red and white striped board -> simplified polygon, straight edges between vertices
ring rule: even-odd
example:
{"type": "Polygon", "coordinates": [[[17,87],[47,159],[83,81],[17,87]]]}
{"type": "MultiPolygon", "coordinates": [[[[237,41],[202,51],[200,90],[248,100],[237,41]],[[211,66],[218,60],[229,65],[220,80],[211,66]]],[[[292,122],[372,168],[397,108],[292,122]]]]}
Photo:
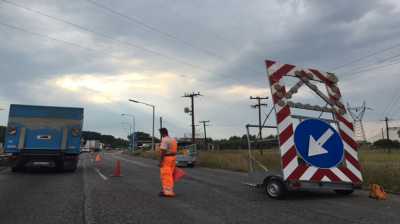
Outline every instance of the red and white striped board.
{"type": "Polygon", "coordinates": [[[275,61],[270,60],[266,60],[267,74],[269,80],[272,97],[275,108],[282,166],[283,172],[284,180],[299,181],[332,182],[347,182],[359,185],[362,181],[361,167],[359,162],[357,149],[358,145],[353,138],[353,125],[348,116],[346,109],[341,101],[341,93],[335,82],[329,74],[315,69],[306,69],[288,64],[281,64],[275,61]],[[330,168],[320,168],[304,163],[299,162],[299,156],[294,141],[294,127],[291,109],[287,104],[286,89],[282,79],[286,76],[292,76],[296,77],[295,71],[302,72],[297,74],[305,74],[312,80],[323,83],[326,87],[329,99],[334,103],[333,109],[335,110],[334,117],[338,124],[338,130],[344,146],[344,161],[336,167],[330,168]]]}

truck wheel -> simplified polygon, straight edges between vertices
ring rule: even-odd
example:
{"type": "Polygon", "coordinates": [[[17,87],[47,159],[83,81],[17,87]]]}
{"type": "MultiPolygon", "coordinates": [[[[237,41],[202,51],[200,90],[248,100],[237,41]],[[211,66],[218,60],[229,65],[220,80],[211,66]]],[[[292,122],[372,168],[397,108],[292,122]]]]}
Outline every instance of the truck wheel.
{"type": "Polygon", "coordinates": [[[20,165],[22,164],[18,164],[15,166],[11,167],[11,171],[14,172],[18,172],[25,171],[25,164],[20,165]]]}
{"type": "Polygon", "coordinates": [[[286,189],[283,183],[279,179],[271,178],[272,179],[268,179],[265,184],[265,190],[267,194],[270,198],[278,199],[283,198],[286,192],[286,189]]]}
{"type": "Polygon", "coordinates": [[[77,162],[73,164],[72,163],[71,167],[68,168],[68,171],[71,172],[75,172],[77,168],[77,162]]]}
{"type": "Polygon", "coordinates": [[[56,161],[56,165],[55,163],[56,166],[56,170],[59,172],[63,172],[64,170],[64,162],[62,161],[56,161]]]}
{"type": "Polygon", "coordinates": [[[343,195],[349,195],[353,193],[355,191],[353,190],[334,190],[336,194],[343,195]]]}
{"type": "Polygon", "coordinates": [[[68,162],[64,164],[64,170],[70,172],[74,172],[77,168],[78,161],[74,160],[72,161],[68,161],[68,162]]]}

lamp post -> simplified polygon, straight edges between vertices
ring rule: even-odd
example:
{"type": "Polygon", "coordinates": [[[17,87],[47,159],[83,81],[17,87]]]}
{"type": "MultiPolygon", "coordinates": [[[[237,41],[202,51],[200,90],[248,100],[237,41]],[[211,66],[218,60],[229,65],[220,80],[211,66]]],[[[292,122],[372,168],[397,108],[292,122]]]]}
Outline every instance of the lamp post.
{"type": "Polygon", "coordinates": [[[155,123],[155,105],[149,104],[144,102],[136,101],[138,100],[129,99],[130,102],[142,104],[147,106],[152,107],[152,150],[155,151],[154,133],[155,125],[154,127],[155,123]]]}
{"type": "MultiPolygon", "coordinates": [[[[133,134],[132,133],[132,125],[130,123],[126,122],[121,122],[121,124],[123,128],[123,130],[127,132],[128,139],[129,141],[129,135],[133,134]]],[[[129,143],[128,146],[129,147],[129,143]]],[[[127,149],[129,150],[129,148],[127,149]]]]}
{"type": "Polygon", "coordinates": [[[135,149],[135,141],[134,137],[135,133],[135,116],[131,114],[128,114],[122,113],[121,116],[127,116],[132,118],[132,129],[133,129],[131,134],[132,142],[132,151],[136,150],[135,149]]]}

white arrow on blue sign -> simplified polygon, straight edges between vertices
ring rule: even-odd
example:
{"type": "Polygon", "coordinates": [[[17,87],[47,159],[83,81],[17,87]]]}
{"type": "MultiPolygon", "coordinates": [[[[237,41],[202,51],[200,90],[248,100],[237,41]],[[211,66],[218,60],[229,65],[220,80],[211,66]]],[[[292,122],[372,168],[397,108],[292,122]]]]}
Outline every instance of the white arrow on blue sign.
{"type": "Polygon", "coordinates": [[[316,119],[308,119],[300,123],[297,127],[294,134],[294,140],[296,148],[301,157],[309,164],[316,167],[321,168],[329,168],[337,166],[341,162],[343,158],[344,153],[344,149],[342,140],[338,132],[326,122],[316,119]]]}

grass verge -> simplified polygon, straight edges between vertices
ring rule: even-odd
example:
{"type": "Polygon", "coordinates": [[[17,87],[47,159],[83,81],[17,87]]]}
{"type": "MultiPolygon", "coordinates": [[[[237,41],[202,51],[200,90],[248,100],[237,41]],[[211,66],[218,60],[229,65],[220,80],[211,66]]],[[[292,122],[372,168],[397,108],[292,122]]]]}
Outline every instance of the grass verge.
{"type": "MultiPolygon", "coordinates": [[[[387,190],[391,192],[400,192],[400,150],[394,150],[390,153],[384,152],[380,150],[373,151],[369,150],[360,150],[359,155],[360,160],[363,170],[364,185],[367,189],[370,184],[375,183],[383,186],[387,190]]],[[[246,150],[224,150],[222,151],[200,151],[197,164],[203,167],[225,169],[235,171],[248,172],[248,155],[246,150]]],[[[259,151],[254,151],[254,157],[271,170],[276,169],[280,169],[280,158],[277,150],[264,150],[262,156],[259,151]]],[[[134,155],[153,159],[157,159],[160,157],[156,153],[149,151],[143,152],[135,152],[134,155]]]]}

